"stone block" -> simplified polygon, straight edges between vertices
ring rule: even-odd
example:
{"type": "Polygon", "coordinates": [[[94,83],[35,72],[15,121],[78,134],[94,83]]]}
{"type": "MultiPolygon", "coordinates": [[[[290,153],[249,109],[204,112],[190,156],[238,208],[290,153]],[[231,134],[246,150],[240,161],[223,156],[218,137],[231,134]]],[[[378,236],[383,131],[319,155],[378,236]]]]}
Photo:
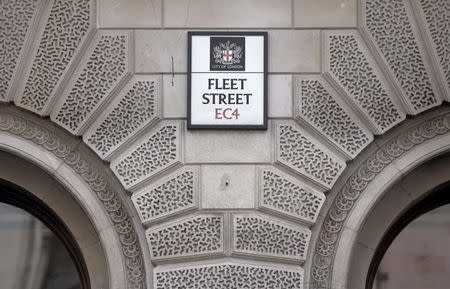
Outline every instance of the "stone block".
{"type": "Polygon", "coordinates": [[[305,260],[311,233],[309,229],[305,227],[283,222],[261,214],[246,213],[240,214],[233,214],[233,251],[239,254],[263,256],[273,258],[289,259],[295,262],[301,260],[305,260]],[[284,237],[289,236],[288,240],[284,237]]]}
{"type": "Polygon", "coordinates": [[[266,163],[271,162],[271,130],[270,125],[268,131],[234,131],[230,130],[222,131],[187,130],[185,134],[185,159],[186,163],[266,163]]]}
{"type": "Polygon", "coordinates": [[[356,0],[336,0],[332,1],[328,0],[294,0],[294,23],[295,27],[356,27],[357,23],[357,5],[356,0]]]}
{"type": "Polygon", "coordinates": [[[268,92],[268,111],[269,117],[292,117],[292,91],[292,75],[269,75],[268,92]]]}
{"type": "Polygon", "coordinates": [[[268,49],[269,55],[269,72],[304,72],[309,72],[308,73],[321,71],[321,63],[320,32],[317,30],[273,30],[269,32],[269,37],[268,41],[269,45],[268,49]]]}
{"type": "Polygon", "coordinates": [[[147,241],[150,248],[150,252],[153,262],[164,259],[183,258],[193,256],[197,256],[219,254],[223,251],[223,216],[216,214],[209,214],[205,215],[197,215],[189,218],[185,218],[166,224],[156,227],[149,228],[146,232],[147,241]]]}
{"type": "Polygon", "coordinates": [[[256,174],[256,170],[255,166],[249,165],[207,165],[201,167],[201,176],[202,188],[201,207],[204,209],[213,209],[224,208],[228,209],[245,208],[255,208],[256,174]]]}
{"type": "Polygon", "coordinates": [[[162,0],[98,0],[98,19],[99,27],[104,28],[112,28],[153,27],[161,27],[162,0]]]}
{"type": "Polygon", "coordinates": [[[164,4],[164,26],[167,27],[244,27],[290,27],[292,23],[291,0],[280,0],[276,1],[266,0],[230,0],[225,2],[217,0],[166,0],[164,4]]]}
{"type": "Polygon", "coordinates": [[[174,78],[171,74],[167,74],[163,76],[163,114],[164,118],[186,118],[187,104],[187,76],[183,74],[174,75],[174,78]]]}
{"type": "Polygon", "coordinates": [[[154,288],[173,288],[175,283],[175,287],[196,288],[206,288],[211,289],[228,288],[232,289],[239,288],[303,288],[304,278],[304,272],[302,267],[298,266],[292,266],[282,265],[274,266],[271,264],[255,264],[246,260],[242,261],[232,259],[227,262],[214,263],[210,262],[206,263],[195,262],[195,264],[179,265],[175,265],[170,264],[156,267],[154,271],[154,288]]]}
{"type": "Polygon", "coordinates": [[[187,31],[183,30],[137,30],[135,33],[135,71],[139,73],[156,73],[154,72],[172,73],[172,56],[173,58],[173,72],[187,72],[187,31]]]}

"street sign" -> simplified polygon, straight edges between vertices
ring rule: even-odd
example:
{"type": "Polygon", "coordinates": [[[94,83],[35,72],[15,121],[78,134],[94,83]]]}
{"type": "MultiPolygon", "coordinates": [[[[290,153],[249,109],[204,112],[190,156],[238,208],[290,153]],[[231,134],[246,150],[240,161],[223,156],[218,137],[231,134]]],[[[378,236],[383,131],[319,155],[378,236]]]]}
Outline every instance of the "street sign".
{"type": "Polygon", "coordinates": [[[267,32],[188,32],[188,129],[267,129],[267,32]]]}

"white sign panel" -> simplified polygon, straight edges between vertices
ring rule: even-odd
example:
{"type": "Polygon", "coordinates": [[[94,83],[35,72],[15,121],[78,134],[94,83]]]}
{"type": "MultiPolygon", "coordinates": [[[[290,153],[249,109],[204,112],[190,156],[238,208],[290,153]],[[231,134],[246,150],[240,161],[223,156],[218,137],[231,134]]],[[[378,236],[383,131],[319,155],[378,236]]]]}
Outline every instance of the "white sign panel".
{"type": "Polygon", "coordinates": [[[267,129],[267,33],[263,32],[189,32],[188,39],[189,74],[188,79],[188,129],[267,129]]]}

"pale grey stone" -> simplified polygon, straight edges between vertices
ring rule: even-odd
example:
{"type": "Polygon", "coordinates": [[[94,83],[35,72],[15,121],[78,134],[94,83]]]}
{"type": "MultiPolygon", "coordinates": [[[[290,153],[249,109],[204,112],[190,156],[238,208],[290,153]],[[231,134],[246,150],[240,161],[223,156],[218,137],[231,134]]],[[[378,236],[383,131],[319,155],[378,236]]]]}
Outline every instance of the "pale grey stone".
{"type": "Polygon", "coordinates": [[[186,118],[187,108],[187,79],[186,75],[175,75],[165,74],[163,77],[163,118],[186,118]]]}
{"type": "Polygon", "coordinates": [[[202,188],[201,207],[207,209],[232,208],[255,208],[255,195],[256,187],[255,183],[256,179],[256,168],[252,165],[207,165],[205,166],[201,166],[201,176],[202,188]]]}
{"type": "Polygon", "coordinates": [[[357,0],[339,0],[335,1],[325,0],[294,0],[294,23],[295,27],[356,27],[357,23],[357,0]]]}
{"type": "Polygon", "coordinates": [[[259,163],[271,161],[271,134],[270,127],[268,131],[236,131],[228,130],[224,131],[212,130],[205,131],[195,130],[186,131],[185,138],[185,163],[259,163]]]}
{"type": "Polygon", "coordinates": [[[269,46],[268,50],[269,54],[269,72],[321,72],[321,67],[320,63],[321,59],[320,38],[320,32],[317,30],[273,30],[269,32],[269,38],[268,40],[269,46]]]}
{"type": "Polygon", "coordinates": [[[293,92],[292,87],[292,75],[269,75],[268,92],[268,113],[269,117],[292,117],[292,107],[293,101],[292,96],[293,92]]]}
{"type": "Polygon", "coordinates": [[[110,28],[153,27],[157,27],[161,26],[162,0],[98,0],[98,19],[99,27],[104,28],[110,28]]]}
{"type": "Polygon", "coordinates": [[[135,33],[135,71],[143,73],[148,72],[152,73],[157,72],[171,73],[171,72],[187,72],[187,31],[183,30],[137,30],[135,33]],[[172,70],[172,56],[173,58],[173,71],[172,70]]]}
{"type": "Polygon", "coordinates": [[[261,27],[290,27],[292,22],[291,0],[280,0],[276,1],[266,0],[229,0],[225,2],[216,0],[166,0],[164,4],[164,26],[167,27],[261,27]]]}

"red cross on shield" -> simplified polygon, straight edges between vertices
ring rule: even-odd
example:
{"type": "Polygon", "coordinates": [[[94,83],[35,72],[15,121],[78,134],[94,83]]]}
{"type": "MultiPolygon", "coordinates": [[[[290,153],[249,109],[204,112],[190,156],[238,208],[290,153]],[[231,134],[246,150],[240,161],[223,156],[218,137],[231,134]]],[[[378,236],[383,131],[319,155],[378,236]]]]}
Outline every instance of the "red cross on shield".
{"type": "Polygon", "coordinates": [[[226,62],[231,62],[231,61],[233,58],[233,51],[231,50],[223,50],[223,60],[226,62]]]}

